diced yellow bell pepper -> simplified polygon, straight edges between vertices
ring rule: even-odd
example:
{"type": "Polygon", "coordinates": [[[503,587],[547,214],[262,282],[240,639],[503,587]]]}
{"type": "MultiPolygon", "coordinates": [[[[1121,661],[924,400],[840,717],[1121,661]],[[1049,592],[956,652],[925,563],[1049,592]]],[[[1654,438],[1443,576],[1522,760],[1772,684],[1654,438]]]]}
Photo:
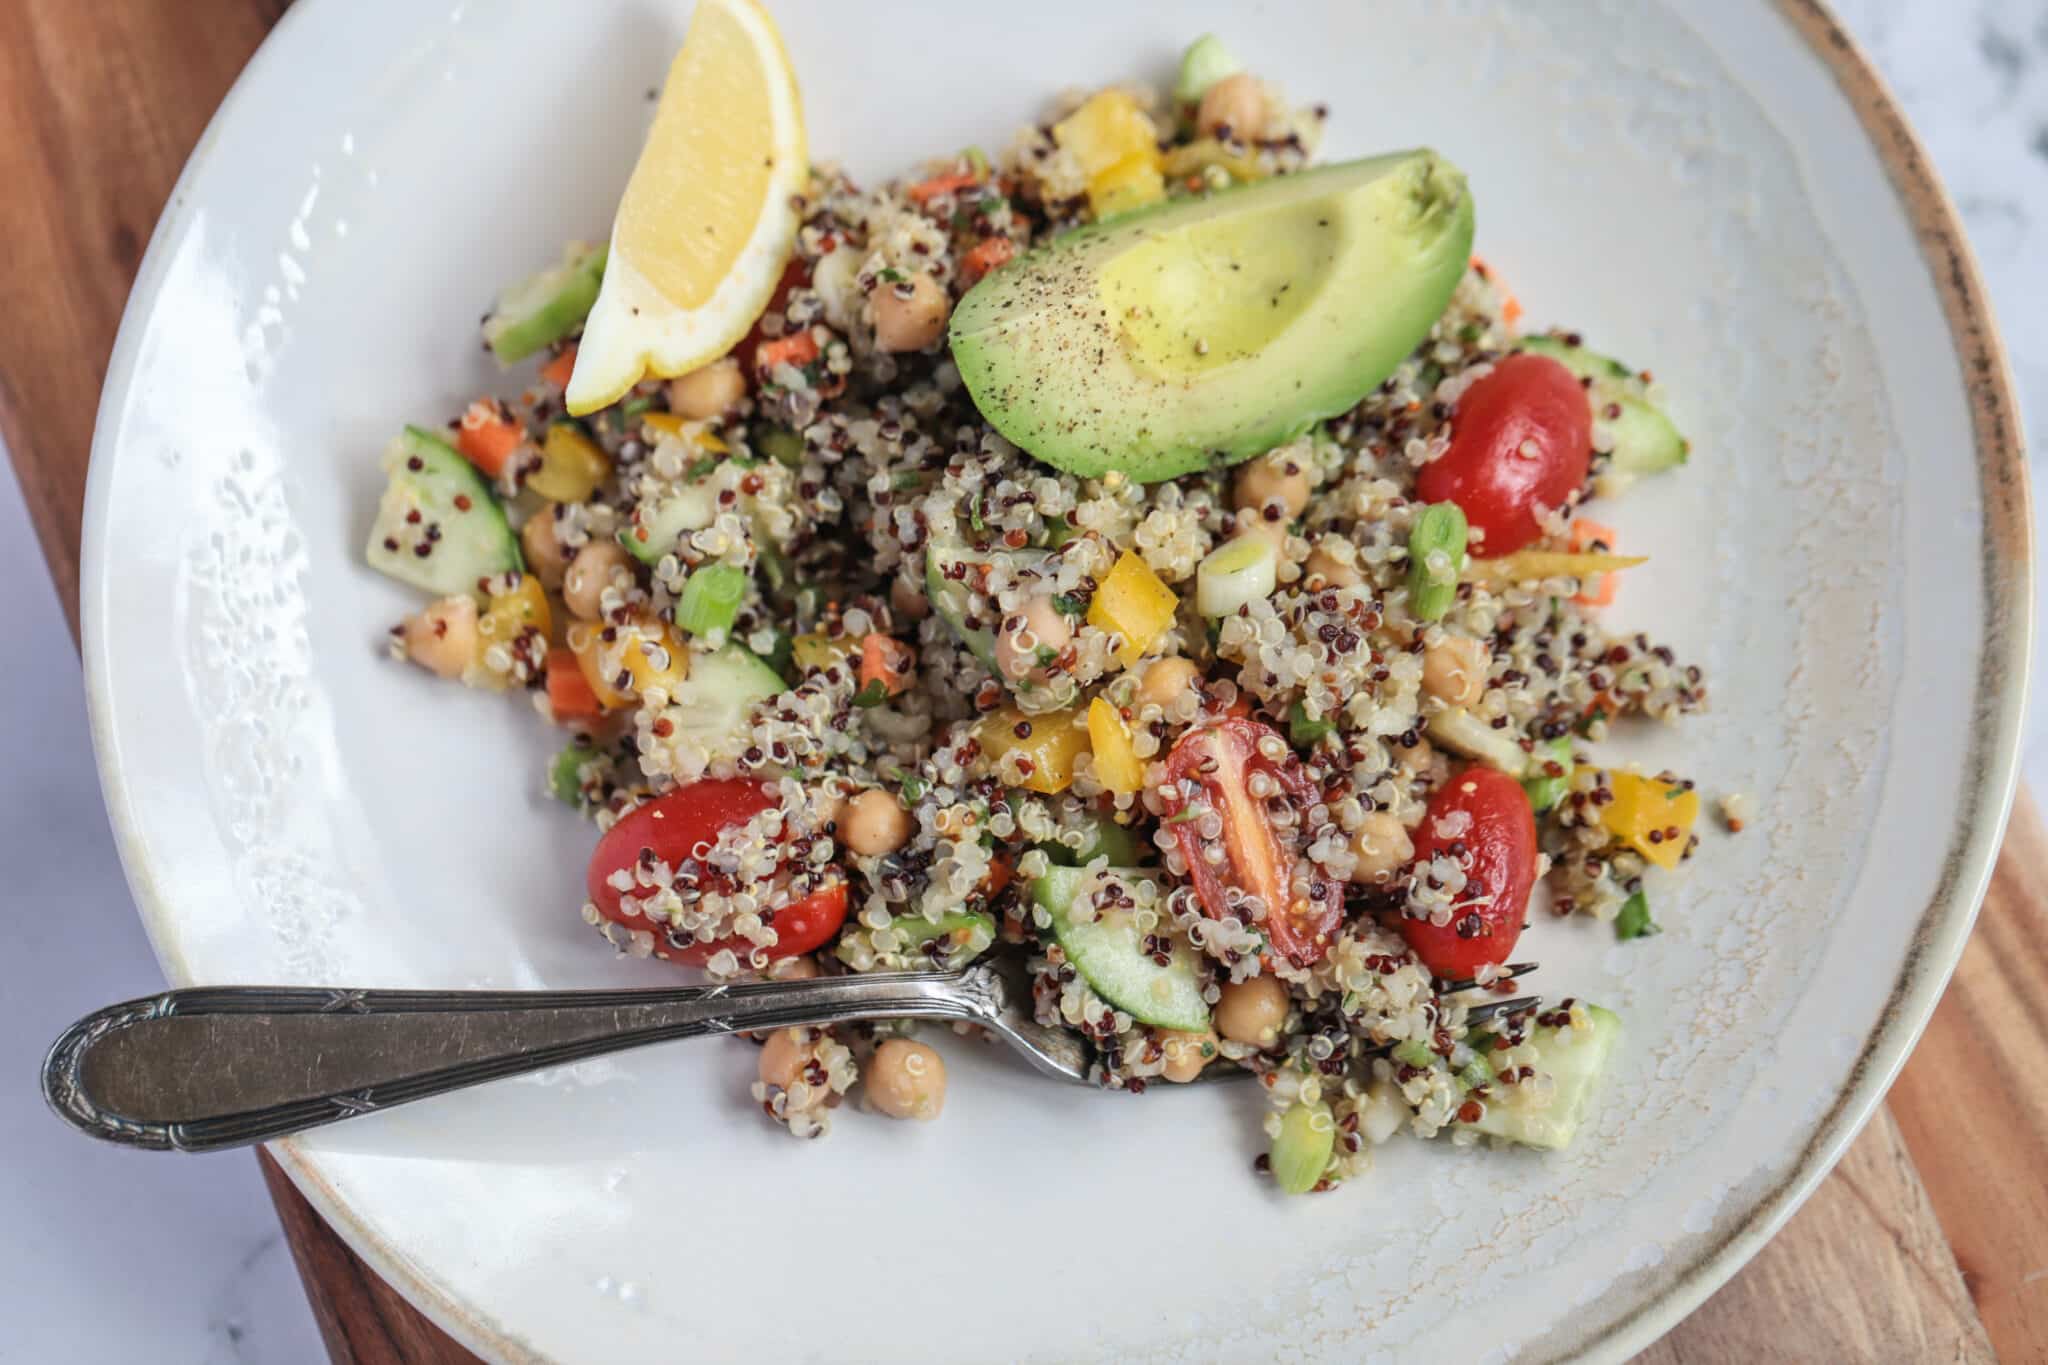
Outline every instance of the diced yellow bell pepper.
{"type": "Polygon", "coordinates": [[[1116,656],[1119,666],[1128,668],[1144,654],[1172,622],[1180,602],[1177,596],[1150,568],[1139,554],[1126,550],[1097,588],[1086,616],[1089,623],[1105,631],[1120,634],[1124,641],[1116,656]]]}
{"type": "Polygon", "coordinates": [[[1097,780],[1110,791],[1121,794],[1138,792],[1144,785],[1144,763],[1135,752],[1129,729],[1115,706],[1099,696],[1090,702],[1087,727],[1093,754],[1092,771],[1097,780]]]}
{"type": "Polygon", "coordinates": [[[1601,809],[1602,825],[1648,860],[1666,869],[1674,869],[1682,858],[1700,810],[1698,793],[1683,786],[1618,770],[1609,774],[1614,799],[1601,809]]]}
{"type": "Polygon", "coordinates": [[[687,437],[696,448],[710,453],[724,454],[729,452],[729,446],[713,432],[675,413],[663,412],[648,412],[641,417],[643,429],[653,431],[657,437],[666,436],[681,439],[687,437]],[[693,433],[687,429],[697,425],[697,430],[693,433]]]}
{"type": "Polygon", "coordinates": [[[835,637],[819,632],[809,632],[795,637],[792,641],[792,659],[799,668],[805,670],[827,668],[846,659],[859,652],[863,637],[847,634],[835,637]]]}
{"type": "Polygon", "coordinates": [[[533,574],[519,574],[517,583],[503,591],[491,594],[489,609],[479,618],[479,636],[487,642],[515,639],[527,626],[536,627],[544,637],[552,632],[551,611],[544,588],[533,574]]]}
{"type": "Polygon", "coordinates": [[[1090,206],[1098,220],[1146,206],[1164,199],[1165,187],[1155,152],[1134,154],[1091,177],[1088,183],[1090,206]]]}
{"type": "Polygon", "coordinates": [[[536,577],[526,573],[493,578],[489,580],[495,591],[489,592],[489,606],[477,616],[477,638],[471,666],[465,673],[465,680],[476,686],[502,691],[513,682],[512,668],[494,668],[489,657],[493,645],[512,645],[528,626],[536,628],[545,639],[552,630],[551,610],[544,590],[536,577]],[[504,587],[507,578],[514,580],[504,587]]]}
{"type": "Polygon", "coordinates": [[[1089,748],[1089,730],[1079,711],[1027,715],[1011,705],[991,713],[978,724],[974,734],[985,758],[993,764],[1013,752],[1021,754],[1032,766],[1020,785],[1043,794],[1056,794],[1072,785],[1075,760],[1089,748]],[[1027,728],[1023,736],[1017,733],[1020,725],[1027,728]]]}
{"type": "Polygon", "coordinates": [[[540,467],[528,477],[526,485],[543,496],[558,502],[579,503],[588,499],[611,474],[611,460],[595,442],[573,423],[557,422],[549,427],[543,441],[540,467]]]}
{"type": "Polygon", "coordinates": [[[581,622],[571,625],[566,634],[566,642],[600,706],[608,712],[632,705],[632,697],[612,686],[616,674],[607,675],[600,654],[603,648],[600,628],[581,622]]]}
{"type": "Polygon", "coordinates": [[[617,628],[618,641],[606,649],[601,658],[610,665],[615,660],[614,672],[622,670],[629,675],[635,692],[642,695],[658,688],[673,697],[679,685],[688,678],[690,658],[687,646],[673,627],[658,617],[648,616],[617,628]]]}
{"type": "Polygon", "coordinates": [[[1133,156],[1149,154],[1156,169],[1158,154],[1156,129],[1128,91],[1107,88],[1093,95],[1052,130],[1055,143],[1073,155],[1083,172],[1090,179],[1133,156]]]}

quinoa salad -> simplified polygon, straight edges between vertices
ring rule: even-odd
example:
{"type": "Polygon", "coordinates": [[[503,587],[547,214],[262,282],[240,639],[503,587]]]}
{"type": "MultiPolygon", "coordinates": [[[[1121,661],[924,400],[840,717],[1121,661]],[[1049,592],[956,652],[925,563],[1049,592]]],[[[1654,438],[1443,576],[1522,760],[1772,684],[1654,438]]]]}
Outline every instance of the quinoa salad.
{"type": "MultiPolygon", "coordinates": [[[[1650,373],[1609,359],[1575,331],[1525,328],[1517,298],[1472,250],[1474,194],[1450,162],[1427,150],[1317,166],[1326,108],[1294,104],[1207,36],[1189,47],[1171,90],[1129,85],[1065,93],[1003,148],[948,151],[876,184],[806,160],[746,331],[682,373],[654,368],[596,407],[577,396],[630,233],[585,246],[503,293],[481,332],[508,372],[504,390],[393,441],[366,557],[423,598],[388,634],[390,655],[469,690],[510,695],[560,740],[537,785],[594,831],[580,914],[596,950],[666,960],[718,981],[955,969],[992,954],[1023,963],[1037,1020],[1084,1039],[1100,1086],[1135,1094],[1235,1069],[1257,1077],[1232,1093],[1269,1139],[1257,1169],[1290,1194],[1335,1188],[1397,1135],[1561,1148],[1587,1117],[1622,1022],[1566,994],[1515,1007],[1517,938],[1538,915],[1630,941],[1651,937],[1700,838],[1694,781],[1603,761],[1609,730],[1703,709],[1703,674],[1649,634],[1611,632],[1602,613],[1638,565],[1611,524],[1632,482],[1681,469],[1689,452],[1650,373]]],[[[946,1094],[946,1050],[987,1045],[971,1029],[901,1021],[786,1030],[755,1038],[750,1092],[768,1121],[810,1138],[850,1115],[937,1119],[946,1094]]]]}

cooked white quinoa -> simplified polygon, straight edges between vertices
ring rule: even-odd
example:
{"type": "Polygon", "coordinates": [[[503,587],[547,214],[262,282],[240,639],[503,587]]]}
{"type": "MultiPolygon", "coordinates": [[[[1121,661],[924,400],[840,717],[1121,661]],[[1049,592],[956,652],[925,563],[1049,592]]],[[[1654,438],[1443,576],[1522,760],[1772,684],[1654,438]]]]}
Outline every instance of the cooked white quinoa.
{"type": "MultiPolygon", "coordinates": [[[[1118,475],[1081,479],[1031,460],[994,431],[971,404],[942,340],[908,353],[878,345],[876,298],[925,275],[955,301],[969,288],[969,254],[1005,242],[1017,252],[1089,217],[1085,175],[1050,130],[1087,92],[1066,97],[967,184],[954,157],[875,186],[820,165],[802,205],[792,289],[759,323],[759,340],[810,336],[815,359],[769,364],[739,402],[712,417],[674,412],[675,386],[651,380],[581,425],[611,466],[587,499],[551,503],[532,490],[549,427],[564,418],[561,387],[542,379],[500,408],[527,436],[496,482],[514,519],[572,563],[568,597],[551,593],[556,648],[583,653],[620,704],[573,725],[578,748],[551,769],[550,789],[607,828],[644,803],[708,777],[764,782],[766,805],[678,863],[646,854],[605,879],[643,918],[619,924],[587,901],[582,915],[621,952],[640,957],[711,946],[704,969],[722,979],[955,967],[988,950],[1027,958],[1037,1020],[1084,1036],[1102,1086],[1139,1092],[1176,1070],[1176,1039],[1103,1000],[1077,970],[1027,888],[1115,825],[1156,880],[1123,880],[1096,854],[1088,893],[1130,914],[1149,945],[1192,944],[1207,1002],[1280,980],[1285,1016],[1268,1042],[1206,1035],[1205,1064],[1255,1071],[1272,1108],[1268,1133],[1304,1104],[1335,1138],[1318,1189],[1369,1169],[1371,1148],[1401,1131],[1476,1141],[1471,1123],[1492,1104],[1541,1110],[1553,1082],[1527,1041],[1531,1028],[1586,1029],[1576,1001],[1468,1027],[1468,1009],[1515,986],[1489,966],[1478,989],[1448,996],[1403,941],[1403,915],[1447,926],[1463,913],[1464,866],[1451,854],[1368,870],[1359,851],[1373,838],[1407,848],[1459,764],[1440,736],[1447,705],[1425,678],[1436,651],[1469,648],[1484,665],[1461,714],[1563,784],[1538,825],[1554,913],[1610,921],[1661,872],[1602,823],[1616,781],[1591,750],[1623,716],[1669,722],[1706,704],[1702,675],[1644,634],[1610,635],[1569,576],[1503,585],[1466,580],[1440,619],[1417,619],[1409,585],[1417,470],[1445,453],[1458,399],[1514,346],[1516,307],[1476,259],[1423,343],[1360,404],[1252,463],[1146,485],[1118,475]],[[1320,959],[1303,968],[1275,950],[1256,896],[1213,916],[1195,891],[1173,820],[1182,799],[1162,762],[1183,735],[1234,713],[1265,722],[1310,802],[1254,787],[1299,849],[1294,891],[1343,886],[1344,921],[1320,959]],[[1146,776],[1141,792],[1111,792],[1084,750],[1064,790],[1037,792],[1028,746],[990,754],[976,727],[1005,706],[1018,735],[1067,719],[1093,696],[1120,715],[1146,776]],[[1095,594],[1127,553],[1180,598],[1146,658],[1189,660],[1194,678],[1161,694],[1117,659],[1122,637],[1088,619],[1095,594]],[[776,662],[787,687],[746,708],[740,739],[707,723],[676,678],[730,642],[776,662]],[[1238,534],[1267,534],[1279,550],[1274,590],[1211,624],[1195,608],[1198,565],[1238,534]],[[1066,625],[1026,680],[1006,687],[962,635],[1008,630],[1049,599],[1066,625]],[[746,587],[730,625],[686,641],[672,627],[693,577],[721,564],[742,571],[746,587]],[[843,884],[844,924],[811,953],[779,954],[778,910],[843,884]],[[685,492],[716,510],[650,565],[614,550],[685,492]],[[876,635],[900,642],[910,687],[894,697],[868,694],[862,648],[876,635]],[[978,547],[971,568],[934,571],[957,597],[957,621],[934,611],[926,578],[934,547],[978,547]],[[1306,489],[1303,506],[1246,496],[1247,471],[1259,466],[1306,489]],[[875,792],[893,813],[881,835],[855,836],[852,811],[875,792]],[[609,554],[613,565],[577,611],[576,569],[609,554]],[[1472,1085],[1473,1038],[1488,1048],[1491,1079],[1472,1085]],[[1321,729],[1289,745],[1291,720],[1321,729]],[[1573,752],[1541,767],[1554,740],[1573,752]]],[[[795,1030],[750,1094],[795,1136],[817,1136],[902,1024],[795,1030]]],[[[1288,108],[1267,91],[1266,135],[1228,149],[1263,176],[1299,170],[1320,138],[1322,110],[1288,108]]],[[[485,645],[464,682],[531,690],[545,716],[549,638],[532,629],[485,645]]],[[[1587,497],[1611,487],[1612,430],[1596,421],[1587,497]]],[[[1208,193],[1233,179],[1217,164],[1172,183],[1173,194],[1208,193]]],[[[1199,802],[1186,810],[1206,848],[1221,848],[1222,815],[1199,802]]],[[[1546,513],[1544,548],[1565,550],[1573,507],[1546,513]]],[[[1719,811],[1731,831],[1748,819],[1746,798],[1725,797],[1719,811]]],[[[409,625],[393,629],[393,653],[422,659],[409,625]]],[[[1177,115],[1137,90],[1167,129],[1177,115]]],[[[1184,109],[1173,147],[1194,141],[1184,109]]]]}

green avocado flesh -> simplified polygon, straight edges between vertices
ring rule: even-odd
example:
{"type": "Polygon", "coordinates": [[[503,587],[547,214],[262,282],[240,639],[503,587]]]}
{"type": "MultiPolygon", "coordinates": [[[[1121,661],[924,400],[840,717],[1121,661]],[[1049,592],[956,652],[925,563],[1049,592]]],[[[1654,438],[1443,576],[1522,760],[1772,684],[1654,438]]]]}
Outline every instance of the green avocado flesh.
{"type": "Polygon", "coordinates": [[[981,414],[1007,438],[1049,465],[1088,478],[1115,470],[1146,483],[1177,477],[1218,459],[1235,463],[1290,440],[1316,421],[1346,411],[1390,374],[1429,333],[1467,267],[1473,232],[1473,206],[1462,174],[1434,152],[1417,150],[1329,166],[1143,210],[1069,232],[985,277],[962,299],[949,324],[952,356],[981,414]]]}

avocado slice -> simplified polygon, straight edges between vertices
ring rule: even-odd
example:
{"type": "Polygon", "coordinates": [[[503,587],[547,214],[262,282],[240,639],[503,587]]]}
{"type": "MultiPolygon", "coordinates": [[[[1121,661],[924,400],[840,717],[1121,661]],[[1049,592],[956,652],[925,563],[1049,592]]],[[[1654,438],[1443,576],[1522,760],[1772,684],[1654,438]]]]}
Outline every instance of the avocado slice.
{"type": "Polygon", "coordinates": [[[1088,478],[1114,470],[1148,484],[1188,473],[1218,457],[1234,464],[1292,439],[1318,420],[1346,411],[1386,377],[1427,336],[1466,269],[1473,232],[1473,208],[1463,175],[1431,150],[1416,150],[1334,165],[1161,205],[1069,232],[986,277],[964,296],[950,320],[951,354],[981,414],[1007,438],[1049,465],[1088,478]]]}

